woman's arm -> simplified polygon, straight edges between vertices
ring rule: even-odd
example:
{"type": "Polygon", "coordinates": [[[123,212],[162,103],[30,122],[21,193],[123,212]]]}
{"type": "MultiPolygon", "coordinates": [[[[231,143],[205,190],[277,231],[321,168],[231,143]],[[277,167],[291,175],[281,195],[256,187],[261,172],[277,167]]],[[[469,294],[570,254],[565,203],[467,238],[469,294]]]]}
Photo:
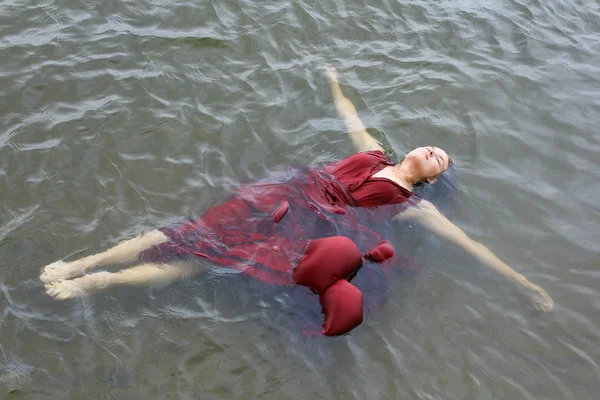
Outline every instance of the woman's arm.
{"type": "Polygon", "coordinates": [[[327,74],[329,83],[334,100],[336,108],[340,117],[344,120],[349,135],[357,151],[379,150],[384,151],[383,147],[371,136],[367,132],[362,122],[358,116],[356,109],[352,102],[345,97],[339,85],[337,77],[337,72],[335,68],[327,68],[327,74]]]}
{"type": "Polygon", "coordinates": [[[551,311],[553,307],[553,301],[544,289],[530,282],[522,275],[513,270],[512,268],[503,262],[486,247],[468,237],[465,232],[451,222],[446,218],[430,203],[423,200],[417,206],[409,208],[402,213],[396,216],[395,219],[400,220],[412,219],[417,221],[430,230],[436,233],[442,237],[458,245],[467,252],[475,257],[492,269],[512,282],[527,295],[532,298],[533,303],[536,308],[543,311],[551,311]]]}

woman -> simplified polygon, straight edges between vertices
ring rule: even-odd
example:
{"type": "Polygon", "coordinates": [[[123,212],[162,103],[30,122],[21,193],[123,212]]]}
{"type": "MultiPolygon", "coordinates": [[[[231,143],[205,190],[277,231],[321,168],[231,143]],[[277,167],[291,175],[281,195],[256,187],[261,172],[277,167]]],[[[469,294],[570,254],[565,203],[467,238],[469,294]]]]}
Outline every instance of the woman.
{"type": "Polygon", "coordinates": [[[291,273],[311,240],[338,235],[349,237],[363,250],[375,247],[383,238],[368,227],[373,223],[391,219],[399,221],[414,220],[446,239],[456,244],[514,284],[531,298],[535,307],[544,311],[552,310],[553,302],[546,292],[509,267],[484,246],[474,241],[442,215],[432,203],[413,195],[413,188],[420,184],[434,185],[438,177],[451,167],[452,161],[444,150],[431,146],[414,149],[400,163],[395,164],[386,157],[380,144],[368,134],[353,105],[343,94],[338,82],[336,69],[328,68],[327,75],[337,111],[345,123],[350,137],[358,153],[346,159],[319,169],[298,168],[293,170],[281,180],[265,180],[241,186],[229,200],[208,210],[199,220],[182,222],[174,227],[160,229],[121,243],[105,252],[70,262],[59,261],[45,267],[40,278],[46,285],[47,293],[58,300],[87,294],[105,288],[120,285],[136,285],[161,286],[197,273],[202,270],[188,262],[190,257],[201,257],[270,283],[292,284],[291,273]],[[114,273],[104,271],[86,274],[94,268],[113,264],[142,261],[140,265],[114,273]]]}

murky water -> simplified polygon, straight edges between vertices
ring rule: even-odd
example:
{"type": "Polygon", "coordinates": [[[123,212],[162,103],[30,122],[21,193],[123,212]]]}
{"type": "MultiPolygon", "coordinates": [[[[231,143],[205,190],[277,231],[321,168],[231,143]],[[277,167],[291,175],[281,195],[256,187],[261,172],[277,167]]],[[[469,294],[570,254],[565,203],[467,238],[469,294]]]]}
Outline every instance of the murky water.
{"type": "Polygon", "coordinates": [[[8,0],[0,3],[0,390],[1,398],[255,399],[588,399],[597,398],[600,351],[600,173],[598,169],[600,105],[600,5],[594,1],[281,1],[256,0],[187,2],[111,1],[93,2],[8,0]],[[291,165],[318,163],[348,156],[353,150],[333,106],[322,67],[325,63],[338,67],[345,92],[354,101],[365,124],[399,155],[417,145],[432,144],[447,149],[456,162],[462,188],[454,221],[532,281],[545,288],[555,301],[554,312],[539,315],[515,290],[462,251],[423,233],[410,246],[425,267],[415,275],[395,278],[387,304],[348,336],[331,339],[302,336],[290,313],[278,306],[285,293],[253,284],[239,276],[209,275],[160,289],[117,288],[82,299],[57,302],[46,295],[38,278],[42,266],[54,261],[98,252],[127,238],[201,212],[221,199],[229,185],[262,177],[291,165]]]}

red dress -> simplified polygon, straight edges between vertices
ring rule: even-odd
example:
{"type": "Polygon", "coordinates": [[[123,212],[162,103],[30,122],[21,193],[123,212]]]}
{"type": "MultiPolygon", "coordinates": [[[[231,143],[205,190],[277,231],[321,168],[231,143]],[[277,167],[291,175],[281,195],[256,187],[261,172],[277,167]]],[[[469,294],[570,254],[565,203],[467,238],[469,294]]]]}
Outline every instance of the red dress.
{"type": "Polygon", "coordinates": [[[384,238],[370,228],[375,223],[388,220],[411,204],[415,204],[420,200],[408,190],[385,178],[372,178],[374,174],[393,163],[380,150],[359,153],[321,168],[294,168],[282,177],[265,179],[240,186],[227,201],[208,210],[197,220],[184,222],[160,230],[171,240],[144,251],[140,256],[142,261],[165,262],[181,256],[198,256],[207,258],[220,265],[234,269],[265,282],[284,285],[293,285],[292,272],[310,240],[333,236],[346,236],[353,240],[362,252],[377,246],[384,238]]]}

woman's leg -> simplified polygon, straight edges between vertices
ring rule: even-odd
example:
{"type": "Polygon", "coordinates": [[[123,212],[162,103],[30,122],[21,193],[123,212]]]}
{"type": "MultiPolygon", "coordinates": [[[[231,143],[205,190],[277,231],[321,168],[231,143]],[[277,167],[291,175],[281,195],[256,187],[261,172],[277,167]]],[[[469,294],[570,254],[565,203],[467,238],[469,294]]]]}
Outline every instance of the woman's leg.
{"type": "Polygon", "coordinates": [[[162,287],[181,279],[201,273],[208,268],[193,262],[178,261],[168,264],[143,264],[113,273],[103,271],[86,275],[82,277],[70,280],[63,280],[45,284],[47,294],[57,299],[65,299],[78,296],[84,296],[99,290],[121,285],[143,286],[154,287],[162,287]]]}
{"type": "Polygon", "coordinates": [[[50,264],[43,268],[40,278],[44,283],[49,283],[72,278],[82,275],[97,266],[137,261],[140,252],[169,240],[169,238],[160,231],[155,230],[138,237],[120,243],[107,251],[86,257],[70,262],[58,261],[50,264]]]}

